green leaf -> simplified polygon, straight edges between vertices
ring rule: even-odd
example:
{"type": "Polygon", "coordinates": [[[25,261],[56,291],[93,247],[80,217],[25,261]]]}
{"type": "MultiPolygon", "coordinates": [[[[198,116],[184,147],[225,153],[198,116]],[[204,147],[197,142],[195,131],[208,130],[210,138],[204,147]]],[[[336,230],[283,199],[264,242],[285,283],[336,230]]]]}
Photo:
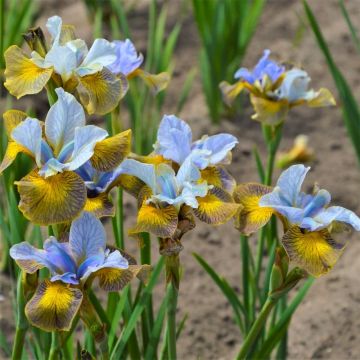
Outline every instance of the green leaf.
{"type": "Polygon", "coordinates": [[[339,3],[342,13],[347,24],[352,37],[353,42],[356,47],[357,50],[360,54],[360,40],[358,36],[357,32],[352,22],[348,12],[346,8],[343,0],[339,0],[339,3]]]}
{"type": "Polygon", "coordinates": [[[286,332],[288,326],[292,316],[306,295],[311,286],[315,279],[311,277],[312,278],[307,279],[291,302],[286,309],[281,315],[278,321],[275,326],[271,328],[265,341],[260,348],[260,350],[252,357],[255,359],[264,359],[269,358],[271,352],[276,346],[282,338],[286,332]]]}
{"type": "Polygon", "coordinates": [[[241,312],[246,319],[245,309],[243,305],[238,298],[237,294],[235,292],[230,286],[225,279],[220,277],[212,267],[199,255],[193,252],[193,255],[198,262],[209,275],[215,283],[223,293],[231,305],[233,309],[236,322],[241,332],[244,333],[244,324],[241,312]]]}
{"type": "Polygon", "coordinates": [[[313,13],[306,1],[304,1],[304,7],[309,22],[319,46],[325,57],[334,80],[340,97],[344,121],[356,152],[359,163],[360,161],[360,111],[356,100],[347,82],[334,61],[330,51],[323,36],[319,26],[313,13]]]}
{"type": "Polygon", "coordinates": [[[168,290],[166,294],[166,295],[163,299],[161,304],[156,318],[154,324],[149,341],[145,354],[145,360],[152,360],[156,358],[156,355],[158,346],[160,339],[161,333],[163,328],[164,320],[166,313],[166,308],[168,297],[168,290]]]}
{"type": "Polygon", "coordinates": [[[197,73],[197,69],[193,68],[187,75],[182,88],[179,95],[175,114],[178,115],[182,110],[189,96],[190,92],[191,91],[194,79],[197,73]]]}
{"type": "Polygon", "coordinates": [[[155,285],[163,267],[165,258],[161,257],[154,269],[150,277],[149,283],[147,285],[143,290],[143,292],[136,306],[132,311],[130,318],[126,326],[123,330],[111,353],[110,360],[119,359],[122,355],[125,349],[130,336],[132,333],[141,314],[145,307],[149,297],[155,285]]]}

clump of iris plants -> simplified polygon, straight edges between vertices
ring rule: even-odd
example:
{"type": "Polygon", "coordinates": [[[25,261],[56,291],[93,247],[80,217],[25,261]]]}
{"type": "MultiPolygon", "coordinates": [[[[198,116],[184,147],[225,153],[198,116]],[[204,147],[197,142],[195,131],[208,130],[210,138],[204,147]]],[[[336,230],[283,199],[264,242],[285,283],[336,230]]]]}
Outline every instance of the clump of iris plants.
{"type": "Polygon", "coordinates": [[[268,153],[266,166],[256,152],[260,182],[238,183],[229,170],[233,152],[240,141],[232,134],[221,133],[194,139],[190,126],[176,115],[164,115],[159,124],[152,152],[144,155],[132,152],[132,129],[116,132],[117,125],[108,130],[88,122],[87,115],[118,115],[121,101],[135,77],[142,79],[156,94],[166,89],[169,79],[168,73],[151,74],[142,69],[143,55],[138,53],[130,39],[111,41],[96,38],[91,47],[76,37],[74,27],[63,24],[61,17],[53,16],[45,24],[52,40],[47,43],[41,28],[29,30],[24,36],[31,50],[28,55],[15,45],[5,51],[5,88],[17,98],[46,90],[50,106],[44,119],[38,119],[18,110],[8,110],[3,114],[7,145],[0,169],[6,180],[4,191],[21,213],[10,220],[29,226],[30,231],[24,233],[25,238],[10,244],[8,254],[18,265],[14,269],[17,280],[17,325],[12,357],[20,360],[25,347],[40,356],[56,359],[77,357],[85,358],[122,359],[157,359],[159,339],[164,338],[161,358],[176,360],[176,340],[183,324],[176,321],[178,291],[182,282],[180,253],[186,246],[186,234],[196,228],[198,220],[212,227],[231,222],[240,233],[242,277],[241,297],[199,254],[196,258],[223,292],[234,310],[235,319],[244,339],[237,358],[266,358],[277,344],[286,353],[286,330],[292,314],[304,296],[312,279],[326,274],[334,267],[345,248],[342,233],[350,228],[360,232],[360,219],[355,213],[343,207],[330,205],[331,199],[329,192],[315,185],[311,194],[301,191],[302,184],[309,169],[301,164],[291,165],[311,158],[305,146],[294,148],[280,164],[285,169],[273,187],[272,174],[282,127],[292,107],[304,104],[311,107],[334,105],[335,100],[327,89],[313,90],[308,88],[310,78],[304,70],[297,68],[288,69],[270,58],[268,49],[253,70],[242,68],[235,73],[236,84],[221,83],[220,87],[229,106],[244,89],[248,92],[255,112],[253,118],[261,122],[268,153]],[[124,219],[123,190],[137,201],[136,218],[125,233],[124,219]],[[156,313],[152,303],[152,292],[165,265],[166,292],[156,313]],[[125,236],[140,240],[140,265],[125,249],[125,236]],[[305,279],[305,287],[297,293],[297,305],[287,305],[287,293],[305,279]],[[249,236],[257,237],[256,258],[252,253],[249,236]],[[28,162],[20,177],[17,171],[19,158],[28,162]],[[83,337],[74,349],[74,334],[78,327],[83,337]],[[110,218],[115,247],[104,225],[110,218]],[[160,259],[152,262],[150,249],[156,246],[160,259]],[[141,280],[134,295],[135,279],[141,280]],[[27,341],[26,333],[31,333],[31,340],[27,341]],[[46,229],[49,236],[43,238],[46,229]]]}

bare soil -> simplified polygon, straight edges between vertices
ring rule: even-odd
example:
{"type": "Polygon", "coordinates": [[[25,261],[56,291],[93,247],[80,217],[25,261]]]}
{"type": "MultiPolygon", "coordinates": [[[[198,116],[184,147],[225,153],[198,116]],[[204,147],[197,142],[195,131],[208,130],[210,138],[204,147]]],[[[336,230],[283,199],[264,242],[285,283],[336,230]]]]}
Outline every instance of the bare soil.
{"type": "MultiPolygon", "coordinates": [[[[193,258],[192,252],[200,253],[241,294],[241,283],[239,234],[231,224],[213,228],[199,223],[195,230],[187,234],[183,242],[185,248],[181,255],[184,272],[179,295],[178,312],[179,319],[188,314],[186,327],[178,343],[179,359],[234,359],[242,338],[234,323],[230,306],[214,284],[193,258]]],[[[300,306],[291,322],[289,340],[289,359],[360,359],[360,260],[360,234],[355,234],[349,237],[346,251],[332,272],[316,281],[305,300],[300,306]]],[[[352,146],[347,136],[339,108],[310,109],[299,108],[292,111],[284,127],[284,136],[281,149],[288,149],[297,134],[309,135],[311,147],[315,148],[316,158],[305,186],[310,189],[315,181],[332,193],[334,203],[347,207],[360,213],[359,194],[360,172],[352,146]]],[[[299,31],[305,18],[301,2],[285,0],[268,0],[258,28],[242,65],[252,67],[265,48],[270,48],[278,59],[291,61],[303,66],[312,78],[314,88],[327,87],[337,93],[323,57],[310,30],[299,31]]],[[[264,157],[265,151],[259,124],[250,119],[251,109],[247,103],[243,114],[232,121],[224,120],[219,127],[210,125],[200,80],[197,76],[190,97],[181,115],[192,127],[195,135],[228,131],[239,137],[239,145],[234,152],[233,162],[230,169],[238,182],[258,181],[252,149],[256,144],[264,157]]],[[[337,62],[357,95],[360,89],[360,69],[359,56],[353,46],[336,0],[310,0],[310,4],[319,21],[337,62]]],[[[176,69],[169,90],[169,100],[164,112],[171,113],[178,90],[191,68],[197,65],[199,42],[195,25],[190,13],[185,20],[176,53],[176,69]]],[[[40,24],[44,22],[47,17],[57,13],[67,22],[75,25],[80,36],[91,40],[91,30],[82,1],[42,1],[40,24]]],[[[147,28],[146,13],[146,2],[142,1],[130,22],[134,35],[134,42],[141,51],[145,50],[147,28]]],[[[0,290],[0,325],[11,332],[12,322],[8,317],[10,309],[8,280],[2,276],[0,290]]],[[[360,0],[348,0],[346,4],[356,25],[360,19],[360,0]]],[[[134,222],[135,207],[133,199],[126,198],[127,225],[134,222]]],[[[170,24],[175,22],[180,4],[177,0],[170,0],[170,24]]],[[[156,293],[160,297],[165,289],[160,284],[156,293]]],[[[157,257],[157,249],[154,245],[153,253],[157,257]]],[[[135,250],[134,244],[128,245],[135,250]]]]}

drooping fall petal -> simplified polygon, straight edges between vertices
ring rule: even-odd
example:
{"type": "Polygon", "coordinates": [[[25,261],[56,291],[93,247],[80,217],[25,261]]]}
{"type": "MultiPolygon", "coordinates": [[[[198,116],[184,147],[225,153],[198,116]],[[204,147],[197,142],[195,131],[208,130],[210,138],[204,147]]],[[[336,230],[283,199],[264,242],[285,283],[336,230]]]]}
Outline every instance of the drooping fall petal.
{"type": "Polygon", "coordinates": [[[6,64],[5,75],[6,80],[4,85],[10,93],[18,98],[28,94],[36,94],[42,90],[49,80],[53,72],[53,68],[42,68],[37,66],[31,59],[27,58],[19,47],[14,45],[5,50],[4,56],[6,64]]]}
{"type": "Polygon", "coordinates": [[[45,178],[41,177],[35,169],[26,176],[16,183],[20,196],[19,208],[23,213],[26,218],[35,223],[41,225],[47,225],[69,221],[73,220],[82,210],[85,204],[86,198],[86,188],[84,183],[80,176],[72,172],[66,172],[45,178]]]}
{"type": "Polygon", "coordinates": [[[307,271],[312,275],[317,277],[327,273],[335,265],[343,251],[344,247],[343,245],[336,242],[332,239],[330,233],[325,229],[318,231],[308,232],[301,229],[297,226],[292,226],[284,235],[281,241],[289,257],[291,262],[307,271]]]}
{"type": "Polygon", "coordinates": [[[77,313],[81,305],[83,296],[81,291],[78,289],[69,287],[61,282],[51,282],[47,280],[40,283],[35,293],[25,307],[25,313],[31,324],[45,331],[69,331],[73,320],[77,313]]]}
{"type": "Polygon", "coordinates": [[[254,183],[240,184],[236,188],[233,195],[236,202],[242,205],[242,209],[237,218],[236,225],[237,229],[243,234],[248,235],[255,232],[266,224],[270,219],[274,211],[273,209],[259,206],[259,202],[262,196],[272,191],[272,188],[261,184],[254,183]]]}
{"type": "Polygon", "coordinates": [[[218,187],[213,187],[208,193],[205,197],[198,197],[197,200],[199,204],[198,208],[193,210],[195,214],[200,220],[209,224],[216,225],[222,224],[228,221],[233,217],[234,217],[241,207],[241,205],[235,203],[232,198],[230,194],[218,187]]]}

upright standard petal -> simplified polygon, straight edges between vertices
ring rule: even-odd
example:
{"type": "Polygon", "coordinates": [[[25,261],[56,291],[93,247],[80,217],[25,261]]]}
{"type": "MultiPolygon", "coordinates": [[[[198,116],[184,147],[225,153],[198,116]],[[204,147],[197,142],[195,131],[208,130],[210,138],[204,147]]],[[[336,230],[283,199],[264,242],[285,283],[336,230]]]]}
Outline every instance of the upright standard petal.
{"type": "Polygon", "coordinates": [[[58,99],[48,112],[45,122],[45,132],[47,140],[54,149],[55,155],[59,154],[63,146],[74,140],[76,127],[85,127],[85,114],[83,109],[74,96],[66,92],[61,88],[56,88],[56,92],[58,99]]]}
{"type": "Polygon", "coordinates": [[[127,76],[128,75],[138,68],[139,68],[143,61],[143,57],[142,54],[138,54],[134,45],[129,38],[124,41],[114,41],[112,43],[115,47],[116,59],[113,63],[108,66],[109,70],[114,73],[117,74],[121,73],[127,76]]]}
{"type": "Polygon", "coordinates": [[[105,230],[100,221],[93,215],[87,212],[84,212],[81,217],[73,221],[70,229],[69,242],[72,253],[77,264],[79,265],[88,258],[105,252],[106,238],[105,230]]]}
{"type": "Polygon", "coordinates": [[[293,226],[286,232],[281,241],[289,257],[291,262],[307,271],[311,274],[317,277],[327,273],[335,265],[343,250],[344,246],[335,242],[331,237],[328,231],[325,229],[318,231],[311,232],[303,231],[297,226],[293,226]]]}
{"type": "Polygon", "coordinates": [[[81,291],[78,289],[70,287],[59,281],[55,282],[46,281],[41,282],[33,296],[27,304],[25,308],[25,313],[31,324],[45,331],[69,331],[73,321],[81,305],[83,296],[81,291]]]}
{"type": "Polygon", "coordinates": [[[75,129],[74,142],[74,146],[73,153],[70,160],[67,164],[67,169],[72,171],[77,169],[84,164],[93,156],[96,143],[100,142],[108,136],[108,132],[99,127],[92,125],[86,125],[88,126],[78,127],[75,129]]]}
{"type": "Polygon", "coordinates": [[[91,163],[93,167],[97,170],[102,171],[109,171],[117,167],[125,158],[129,153],[131,149],[131,131],[130,129],[98,142],[95,146],[93,155],[91,159],[91,163]]]}
{"type": "Polygon", "coordinates": [[[297,202],[301,189],[302,184],[310,168],[300,164],[298,165],[294,165],[289,168],[282,173],[277,181],[277,185],[280,189],[280,194],[281,198],[285,201],[288,206],[298,206],[297,202]]]}
{"type": "Polygon", "coordinates": [[[163,155],[166,159],[170,159],[178,163],[178,164],[182,164],[191,151],[192,133],[190,128],[188,124],[184,121],[174,115],[165,115],[160,123],[157,135],[157,142],[155,150],[157,153],[163,155]]]}
{"type": "Polygon", "coordinates": [[[19,208],[23,213],[25,217],[36,224],[48,226],[47,225],[71,221],[81,212],[85,204],[86,198],[86,188],[84,183],[80,176],[72,172],[65,172],[46,178],[41,177],[36,170],[34,170],[15,184],[17,185],[20,198],[19,208]]]}
{"type": "Polygon", "coordinates": [[[41,167],[41,151],[42,133],[42,129],[38,120],[31,118],[27,118],[12,131],[11,136],[12,140],[16,142],[19,145],[26,149],[34,158],[38,166],[41,167]]]}
{"type": "Polygon", "coordinates": [[[48,19],[46,24],[46,28],[47,28],[52,38],[52,41],[53,45],[57,45],[59,43],[60,39],[61,32],[62,26],[62,18],[56,15],[49,18],[48,19]]]}
{"type": "Polygon", "coordinates": [[[6,64],[6,68],[4,73],[6,80],[4,85],[11,94],[19,98],[25,95],[39,93],[45,86],[51,77],[53,70],[52,68],[42,68],[37,66],[37,65],[24,55],[21,49],[15,45],[11,46],[5,51],[4,56],[6,64]]]}
{"type": "Polygon", "coordinates": [[[121,75],[117,77],[104,67],[102,70],[89,75],[81,76],[78,77],[79,81],[79,85],[78,89],[80,94],[81,101],[89,114],[94,114],[94,113],[102,115],[112,111],[117,106],[119,102],[125,95],[128,89],[128,83],[125,77],[121,75]]]}

